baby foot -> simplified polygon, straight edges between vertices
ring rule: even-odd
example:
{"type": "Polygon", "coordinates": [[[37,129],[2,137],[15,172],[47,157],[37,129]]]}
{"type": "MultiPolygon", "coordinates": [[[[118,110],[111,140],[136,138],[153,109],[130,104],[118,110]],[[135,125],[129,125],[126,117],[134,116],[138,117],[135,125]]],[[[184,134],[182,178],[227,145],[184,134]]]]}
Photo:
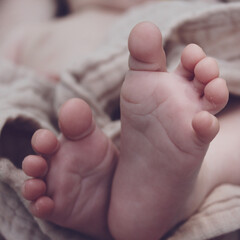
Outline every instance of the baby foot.
{"type": "Polygon", "coordinates": [[[83,101],[79,99],[71,99],[64,104],[61,109],[59,115],[59,123],[62,134],[58,140],[53,133],[47,130],[38,130],[34,135],[32,139],[32,145],[34,150],[41,155],[36,156],[32,155],[26,157],[23,162],[23,169],[25,173],[33,178],[26,181],[23,187],[23,196],[28,200],[32,201],[30,208],[33,215],[50,221],[61,226],[73,229],[89,236],[97,237],[97,239],[111,239],[108,231],[107,222],[107,214],[113,173],[115,169],[117,153],[111,142],[96,126],[92,118],[92,114],[88,105],[83,101]]]}
{"type": "Polygon", "coordinates": [[[159,239],[171,228],[177,223],[186,218],[195,211],[205,196],[196,196],[195,189],[201,191],[199,171],[210,142],[216,135],[219,129],[218,121],[213,115],[220,111],[226,104],[228,99],[228,92],[225,81],[218,77],[219,71],[217,64],[214,60],[206,56],[202,49],[193,43],[189,45],[182,51],[181,62],[175,71],[171,73],[166,72],[166,61],[161,39],[161,34],[158,28],[150,23],[141,23],[134,28],[129,37],[129,47],[130,55],[129,64],[130,70],[127,74],[121,92],[121,121],[122,125],[120,158],[113,181],[109,218],[110,230],[113,235],[114,239],[121,240],[131,239],[144,240],[159,239]]]}

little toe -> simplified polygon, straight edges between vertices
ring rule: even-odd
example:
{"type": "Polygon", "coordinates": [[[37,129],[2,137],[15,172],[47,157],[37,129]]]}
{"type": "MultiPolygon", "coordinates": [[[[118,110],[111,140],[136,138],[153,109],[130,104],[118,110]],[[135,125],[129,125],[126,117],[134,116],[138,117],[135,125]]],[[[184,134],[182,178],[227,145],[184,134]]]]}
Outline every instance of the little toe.
{"type": "Polygon", "coordinates": [[[206,85],[204,89],[203,102],[205,110],[209,111],[210,113],[215,114],[217,113],[225,107],[228,101],[229,97],[229,93],[226,82],[224,79],[220,78],[215,78],[215,79],[211,81],[206,85]]]}
{"type": "Polygon", "coordinates": [[[203,50],[202,48],[195,44],[188,44],[184,49],[181,56],[181,61],[179,65],[176,70],[176,73],[188,79],[190,79],[192,80],[194,76],[194,71],[195,67],[200,61],[206,57],[206,55],[203,50]]]}
{"type": "Polygon", "coordinates": [[[26,175],[31,176],[29,177],[41,178],[45,176],[47,172],[48,168],[47,162],[46,161],[43,157],[34,155],[30,155],[26,157],[25,157],[22,163],[22,168],[26,175]]]}
{"type": "Polygon", "coordinates": [[[32,214],[36,217],[41,218],[48,218],[52,212],[54,208],[54,201],[50,198],[46,196],[39,197],[36,201],[31,203],[30,206],[30,210],[32,214]]]}
{"type": "Polygon", "coordinates": [[[146,71],[166,71],[166,60],[165,53],[162,46],[162,36],[160,31],[158,27],[152,23],[148,22],[143,22],[136,25],[132,30],[129,36],[128,45],[130,54],[129,63],[129,67],[131,70],[146,71]]]}
{"type": "Polygon", "coordinates": [[[219,69],[216,60],[210,57],[206,57],[204,58],[196,64],[194,71],[195,75],[193,82],[195,87],[200,94],[203,94],[203,92],[205,85],[211,81],[219,76],[219,69]]]}
{"type": "Polygon", "coordinates": [[[82,100],[77,98],[75,98],[68,100],[61,108],[59,114],[59,125],[62,132],[65,137],[72,140],[78,140],[88,135],[94,130],[95,126],[92,115],[92,112],[88,104],[82,100]]]}
{"type": "Polygon", "coordinates": [[[199,140],[204,144],[209,144],[214,138],[217,134],[219,130],[219,123],[216,117],[206,111],[202,111],[202,112],[197,113],[195,117],[193,118],[192,125],[199,140]]]}
{"type": "Polygon", "coordinates": [[[40,197],[44,195],[46,191],[46,185],[44,181],[39,179],[28,179],[30,180],[26,180],[23,186],[22,193],[23,197],[28,200],[33,201],[40,197]]]}
{"type": "Polygon", "coordinates": [[[55,135],[50,131],[46,129],[40,129],[35,132],[32,138],[32,141],[31,141],[33,149],[38,153],[46,155],[53,154],[58,148],[59,144],[57,139],[55,135]]]}

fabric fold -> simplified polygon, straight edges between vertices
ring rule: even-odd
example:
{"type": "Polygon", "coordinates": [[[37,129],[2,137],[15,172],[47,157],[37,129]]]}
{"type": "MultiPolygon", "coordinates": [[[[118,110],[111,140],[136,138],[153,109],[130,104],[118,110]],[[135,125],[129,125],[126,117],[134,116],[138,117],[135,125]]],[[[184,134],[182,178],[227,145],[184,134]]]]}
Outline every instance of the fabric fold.
{"type": "MultiPolygon", "coordinates": [[[[0,60],[0,110],[1,114],[0,131],[0,238],[11,239],[33,239],[42,240],[87,239],[79,233],[55,225],[31,216],[27,209],[29,203],[21,197],[21,188],[23,181],[27,179],[21,169],[21,159],[31,151],[31,136],[37,128],[47,128],[59,134],[57,123],[57,113],[60,105],[72,97],[80,97],[87,101],[93,110],[97,123],[110,138],[119,146],[120,132],[121,125],[119,119],[119,96],[122,83],[127,69],[128,56],[127,41],[129,33],[134,25],[142,21],[152,21],[161,29],[163,36],[163,42],[167,57],[168,69],[172,69],[178,64],[181,51],[188,43],[194,42],[198,44],[205,50],[207,54],[217,59],[219,64],[222,77],[226,79],[231,94],[240,95],[240,66],[240,2],[226,3],[208,3],[201,1],[157,1],[143,4],[133,8],[126,12],[113,27],[109,34],[104,46],[88,58],[79,60],[69,71],[62,74],[60,81],[57,85],[49,82],[28,69],[14,65],[4,60],[0,60]]],[[[195,214],[176,228],[166,239],[170,240],[206,240],[232,233],[240,228],[240,186],[222,185],[217,188],[207,197],[202,205],[195,214]]]]}

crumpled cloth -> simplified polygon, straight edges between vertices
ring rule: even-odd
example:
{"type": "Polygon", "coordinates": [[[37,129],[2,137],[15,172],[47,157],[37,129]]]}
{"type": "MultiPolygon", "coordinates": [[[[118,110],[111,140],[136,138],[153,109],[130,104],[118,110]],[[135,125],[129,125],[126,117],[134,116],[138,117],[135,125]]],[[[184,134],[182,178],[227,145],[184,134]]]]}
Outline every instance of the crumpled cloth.
{"type": "MultiPolygon", "coordinates": [[[[33,217],[27,209],[29,203],[22,198],[20,191],[23,181],[27,178],[21,169],[21,162],[24,156],[32,152],[30,144],[31,136],[36,129],[44,127],[50,129],[58,135],[57,114],[59,106],[71,97],[80,97],[87,101],[92,107],[97,123],[110,138],[118,145],[120,129],[119,114],[119,95],[124,76],[128,68],[127,63],[128,59],[127,40],[130,31],[135,24],[142,21],[152,21],[161,29],[163,36],[163,42],[167,57],[168,69],[172,69],[177,65],[182,49],[189,43],[197,43],[205,50],[207,54],[216,58],[219,64],[222,77],[226,79],[231,94],[240,96],[240,40],[240,2],[222,3],[218,2],[209,4],[203,1],[157,1],[143,4],[130,10],[120,18],[109,33],[108,39],[100,49],[92,55],[75,63],[71,70],[62,74],[60,83],[56,86],[28,69],[14,65],[4,60],[0,60],[0,121],[0,233],[0,238],[9,240],[16,239],[20,240],[37,239],[43,240],[86,239],[81,234],[33,217]]],[[[240,186],[222,185],[214,189],[194,215],[170,232],[166,239],[171,240],[179,240],[234,239],[238,236],[236,231],[240,229],[240,186]]]]}

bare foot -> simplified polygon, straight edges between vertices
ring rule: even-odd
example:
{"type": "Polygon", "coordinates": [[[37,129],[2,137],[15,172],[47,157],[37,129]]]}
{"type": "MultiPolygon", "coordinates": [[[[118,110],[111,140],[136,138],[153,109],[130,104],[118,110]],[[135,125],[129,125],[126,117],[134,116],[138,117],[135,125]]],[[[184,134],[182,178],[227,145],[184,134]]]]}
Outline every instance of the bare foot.
{"type": "Polygon", "coordinates": [[[144,240],[158,239],[177,223],[186,218],[195,211],[205,195],[199,197],[192,193],[197,189],[201,192],[199,181],[199,173],[203,159],[210,143],[219,131],[219,122],[213,115],[220,111],[226,104],[228,100],[228,92],[225,81],[219,77],[219,70],[215,61],[205,55],[202,49],[193,43],[185,48],[181,57],[181,62],[175,71],[171,73],[166,72],[166,63],[165,54],[162,48],[161,34],[158,28],[150,23],[141,23],[132,30],[129,39],[129,50],[131,55],[129,61],[130,70],[127,74],[121,91],[121,121],[122,125],[120,158],[113,183],[109,217],[110,229],[114,239],[121,240],[131,239],[144,240]]]}
{"type": "Polygon", "coordinates": [[[115,168],[117,157],[117,153],[111,142],[95,125],[90,108],[86,103],[79,99],[71,99],[62,106],[59,116],[59,124],[62,132],[59,141],[53,133],[47,130],[38,130],[34,135],[32,139],[32,145],[35,151],[41,155],[37,156],[31,155],[25,158],[23,162],[23,169],[25,173],[33,178],[26,181],[23,187],[23,196],[28,200],[32,201],[30,209],[33,215],[50,221],[61,226],[73,229],[83,233],[89,236],[97,237],[97,239],[111,239],[108,231],[107,222],[107,215],[112,179],[115,168]]]}

